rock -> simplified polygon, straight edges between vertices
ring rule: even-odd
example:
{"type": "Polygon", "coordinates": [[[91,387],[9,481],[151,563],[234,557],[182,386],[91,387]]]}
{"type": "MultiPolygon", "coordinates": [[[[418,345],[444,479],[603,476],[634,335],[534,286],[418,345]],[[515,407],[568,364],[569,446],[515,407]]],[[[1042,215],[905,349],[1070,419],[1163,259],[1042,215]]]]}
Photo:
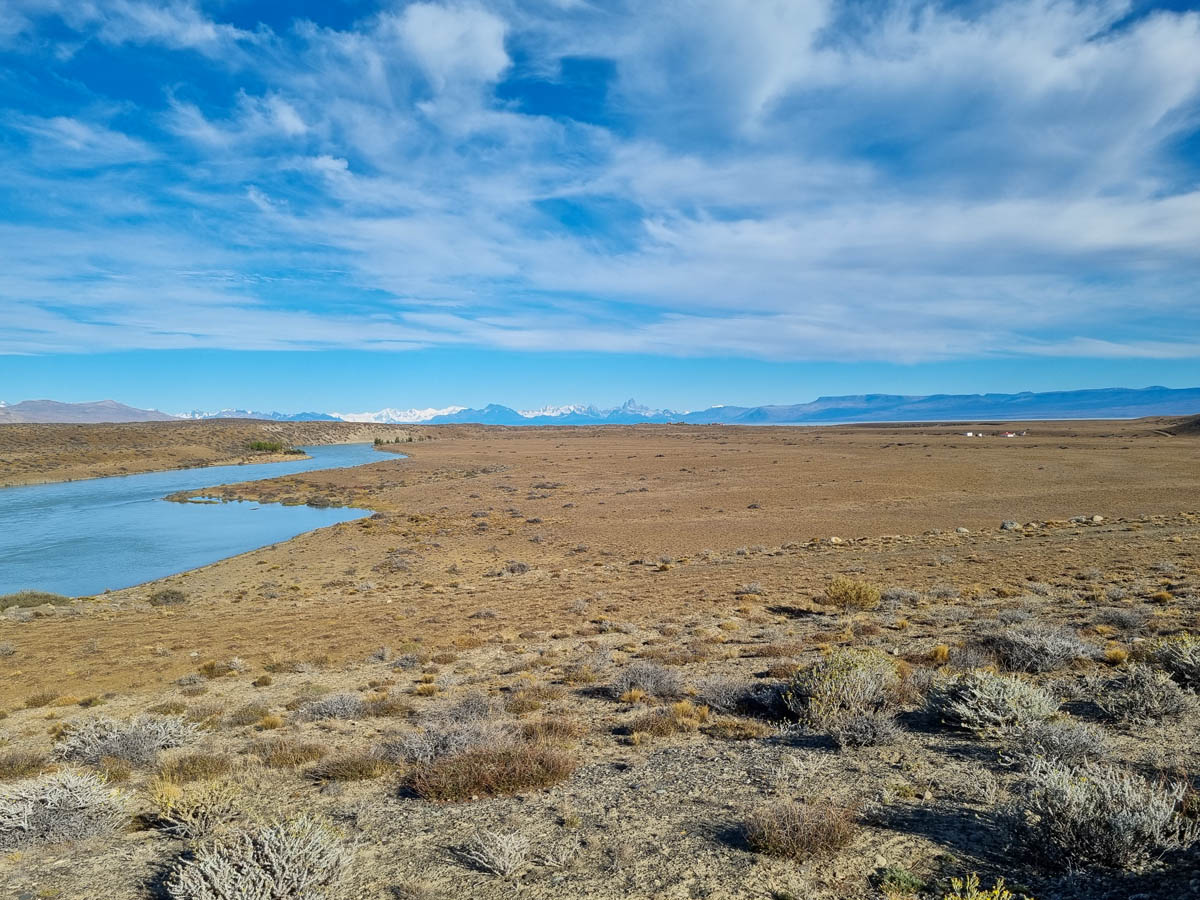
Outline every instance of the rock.
{"type": "Polygon", "coordinates": [[[1018,522],[1010,520],[1006,520],[1001,523],[1000,529],[1003,531],[1013,531],[1020,530],[1021,526],[1018,522]]]}
{"type": "Polygon", "coordinates": [[[1104,517],[1100,515],[1093,515],[1090,520],[1094,524],[1099,524],[1104,521],[1104,517]]]}
{"type": "Polygon", "coordinates": [[[829,537],[829,544],[834,545],[840,545],[845,543],[844,539],[836,536],[829,537]]]}
{"type": "Polygon", "coordinates": [[[3,614],[6,619],[16,622],[28,622],[34,618],[33,612],[27,608],[13,606],[5,610],[3,614]]]}
{"type": "Polygon", "coordinates": [[[956,534],[965,535],[970,534],[970,530],[964,527],[960,526],[955,529],[956,534]]]}

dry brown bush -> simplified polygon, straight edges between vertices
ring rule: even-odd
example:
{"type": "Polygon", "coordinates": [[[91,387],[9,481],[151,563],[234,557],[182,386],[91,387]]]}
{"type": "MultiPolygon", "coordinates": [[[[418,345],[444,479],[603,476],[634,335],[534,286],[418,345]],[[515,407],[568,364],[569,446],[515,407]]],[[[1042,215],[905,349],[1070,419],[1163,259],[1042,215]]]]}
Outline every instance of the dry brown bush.
{"type": "Polygon", "coordinates": [[[744,825],[745,837],[751,848],[757,852],[798,860],[833,853],[849,844],[858,830],[856,807],[829,802],[804,803],[788,801],[779,801],[761,805],[750,813],[744,825]]]}
{"type": "Polygon", "coordinates": [[[252,748],[252,753],[260,758],[265,765],[274,768],[293,768],[322,759],[328,752],[325,747],[317,743],[303,742],[285,738],[276,738],[257,742],[252,748]]]}
{"type": "Polygon", "coordinates": [[[443,802],[465,801],[474,798],[514,794],[524,790],[547,787],[564,780],[575,768],[575,759],[563,750],[539,743],[532,743],[489,748],[477,748],[455,756],[441,758],[417,767],[409,776],[408,785],[414,793],[425,799],[443,802]]]}

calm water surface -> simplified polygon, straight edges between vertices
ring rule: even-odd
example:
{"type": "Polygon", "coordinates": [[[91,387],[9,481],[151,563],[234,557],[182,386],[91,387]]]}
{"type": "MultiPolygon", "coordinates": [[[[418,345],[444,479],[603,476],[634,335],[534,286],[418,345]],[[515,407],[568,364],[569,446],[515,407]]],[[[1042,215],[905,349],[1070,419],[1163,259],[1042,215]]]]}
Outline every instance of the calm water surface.
{"type": "Polygon", "coordinates": [[[370,444],[301,447],[311,458],[283,462],[199,468],[0,489],[0,594],[28,588],[81,596],[143,583],[290,538],[307,531],[369,515],[371,511],[351,508],[315,508],[246,502],[206,504],[167,502],[161,498],[178,491],[198,489],[228,483],[258,480],[312,470],[348,467],[397,457],[378,453],[370,444]]]}

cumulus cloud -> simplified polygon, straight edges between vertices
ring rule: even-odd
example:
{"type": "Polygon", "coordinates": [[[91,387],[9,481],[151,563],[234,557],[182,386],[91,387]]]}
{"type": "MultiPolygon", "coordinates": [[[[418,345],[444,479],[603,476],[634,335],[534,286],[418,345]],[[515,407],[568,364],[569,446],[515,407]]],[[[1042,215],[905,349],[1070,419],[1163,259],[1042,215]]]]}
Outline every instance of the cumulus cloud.
{"type": "Polygon", "coordinates": [[[405,348],[470,343],[517,349],[738,355],[780,359],[944,359],[976,354],[1165,358],[1200,355],[1200,160],[1186,142],[1200,127],[1200,13],[1139,10],[1116,0],[1084,4],[1038,0],[966,5],[708,0],[646,4],[494,0],[488,3],[422,2],[374,10],[351,25],[299,21],[276,31],[221,21],[221,5],[93,0],[70,6],[19,0],[0,19],[19,66],[55,66],[56,43],[96,42],[117,56],[144,45],[172,55],[190,79],[165,79],[160,96],[57,98],[53,113],[14,106],[0,121],[18,140],[0,144],[0,162],[18,219],[5,234],[19,263],[0,273],[0,352],[169,346],[405,348]],[[604,83],[562,86],[567,64],[579,60],[606,60],[604,83]],[[572,89],[601,97],[590,115],[576,117],[572,89]]]}

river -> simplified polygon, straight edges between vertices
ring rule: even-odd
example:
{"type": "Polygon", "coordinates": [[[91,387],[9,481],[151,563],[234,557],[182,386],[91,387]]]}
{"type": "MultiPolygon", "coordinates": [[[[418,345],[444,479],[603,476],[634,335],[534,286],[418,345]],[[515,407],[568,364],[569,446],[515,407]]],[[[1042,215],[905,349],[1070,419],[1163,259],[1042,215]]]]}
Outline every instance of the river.
{"type": "Polygon", "coordinates": [[[27,588],[75,596],[86,596],[143,583],[291,538],[306,531],[371,515],[371,510],[350,508],[316,508],[252,502],[184,503],[164,501],[166,495],[229,483],[262,480],[306,471],[347,467],[397,458],[377,452],[370,443],[302,447],[309,458],[270,463],[194,468],[0,489],[0,595],[27,588]]]}

